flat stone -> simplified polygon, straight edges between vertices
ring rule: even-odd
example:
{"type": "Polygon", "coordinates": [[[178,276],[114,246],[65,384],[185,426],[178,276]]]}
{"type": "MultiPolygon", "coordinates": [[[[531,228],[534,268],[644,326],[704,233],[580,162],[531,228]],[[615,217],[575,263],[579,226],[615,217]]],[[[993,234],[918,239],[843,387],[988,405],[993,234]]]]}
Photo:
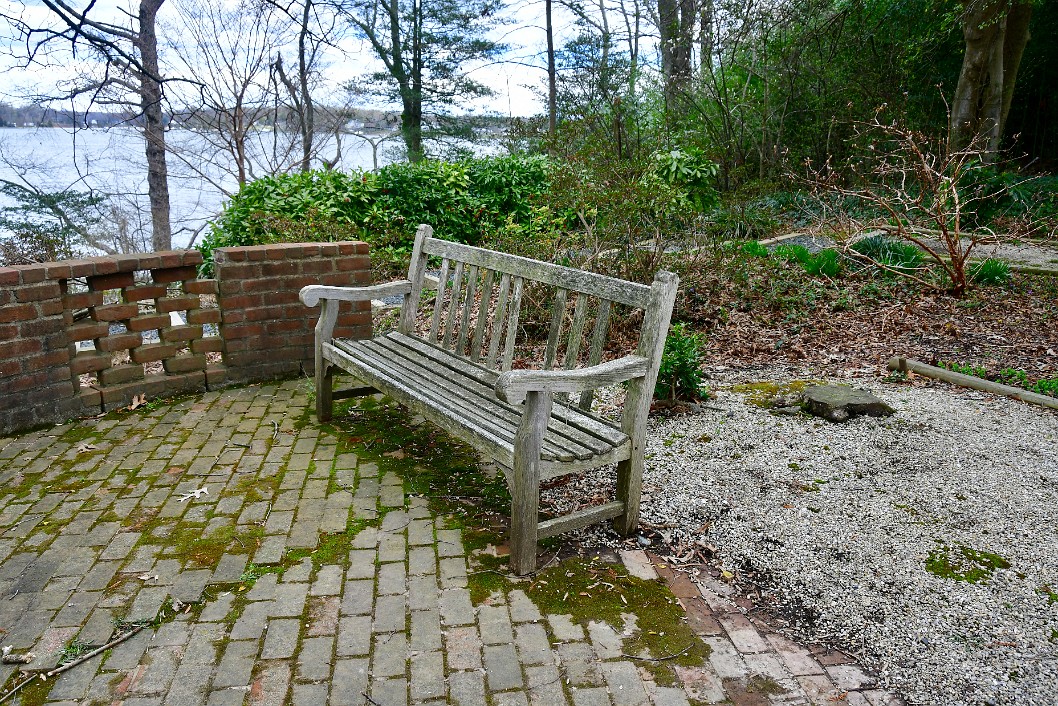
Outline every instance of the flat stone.
{"type": "Polygon", "coordinates": [[[806,388],[802,394],[802,403],[805,409],[811,413],[833,422],[843,422],[854,416],[864,415],[877,417],[895,414],[894,409],[868,391],[843,385],[816,385],[806,388]]]}
{"type": "Polygon", "coordinates": [[[447,659],[449,670],[473,670],[482,668],[482,643],[474,626],[449,628],[445,633],[445,651],[447,659]]]}
{"type": "Polygon", "coordinates": [[[523,687],[521,668],[513,645],[507,644],[505,645],[488,645],[484,647],[484,663],[489,692],[496,692],[523,687]]]}
{"type": "Polygon", "coordinates": [[[261,659],[282,659],[291,657],[296,649],[300,628],[300,621],[295,619],[274,619],[268,621],[265,637],[264,645],[261,651],[261,659]]]}

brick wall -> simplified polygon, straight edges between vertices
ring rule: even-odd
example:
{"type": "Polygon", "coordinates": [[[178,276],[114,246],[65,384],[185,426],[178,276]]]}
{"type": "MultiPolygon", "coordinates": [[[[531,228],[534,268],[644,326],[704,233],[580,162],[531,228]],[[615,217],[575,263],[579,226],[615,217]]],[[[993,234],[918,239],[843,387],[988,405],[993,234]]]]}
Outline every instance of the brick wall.
{"type": "MultiPolygon", "coordinates": [[[[311,374],[313,363],[313,329],[320,310],[306,308],[297,300],[298,289],[307,284],[355,285],[369,282],[367,244],[347,242],[322,244],[291,244],[221,249],[216,253],[217,279],[199,279],[196,272],[202,256],[196,250],[107,257],[0,268],[0,434],[126,406],[138,395],[153,398],[300,373],[311,374]]],[[[370,304],[343,309],[337,333],[348,338],[370,336],[370,304]]]]}
{"type": "MultiPolygon", "coordinates": [[[[309,309],[298,300],[298,293],[302,287],[311,284],[342,286],[367,285],[370,277],[367,243],[357,242],[314,244],[283,244],[219,249],[215,258],[222,331],[226,346],[225,361],[230,379],[242,380],[313,372],[314,329],[319,315],[319,307],[309,309]]],[[[335,331],[336,337],[363,338],[371,336],[371,311],[369,301],[357,304],[343,303],[335,331]]]]}

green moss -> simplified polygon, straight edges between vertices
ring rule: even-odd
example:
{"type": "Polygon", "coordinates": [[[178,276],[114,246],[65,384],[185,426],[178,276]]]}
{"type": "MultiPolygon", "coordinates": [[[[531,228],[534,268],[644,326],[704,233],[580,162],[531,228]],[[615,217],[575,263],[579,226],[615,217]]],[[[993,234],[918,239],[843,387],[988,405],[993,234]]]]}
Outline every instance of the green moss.
{"type": "MultiPolygon", "coordinates": [[[[37,677],[18,692],[18,700],[11,702],[27,706],[42,706],[47,703],[49,694],[57,680],[53,679],[43,680],[37,677]]],[[[25,676],[21,671],[15,670],[0,691],[0,693],[6,693],[25,680],[25,676]]]]}
{"type": "Polygon", "coordinates": [[[755,674],[747,679],[746,691],[752,693],[758,693],[776,696],[787,693],[787,690],[783,687],[774,679],[765,675],[755,674]]]}
{"type": "Polygon", "coordinates": [[[645,581],[630,575],[623,565],[605,563],[593,560],[569,559],[536,575],[525,591],[544,613],[569,614],[575,622],[586,625],[591,621],[603,621],[619,629],[625,623],[624,614],[636,615],[638,630],[625,640],[625,651],[630,654],[658,658],[684,652],[670,661],[643,663],[658,666],[675,665],[690,666],[699,664],[709,656],[709,648],[693,632],[686,623],[684,610],[665,584],[659,581],[645,581]]]}
{"type": "Polygon", "coordinates": [[[98,439],[98,430],[95,425],[81,424],[76,424],[62,434],[59,438],[60,441],[72,444],[77,444],[85,441],[98,439]]]}
{"type": "Polygon", "coordinates": [[[477,554],[474,557],[474,565],[467,577],[468,586],[471,596],[471,601],[476,605],[482,604],[496,592],[505,593],[514,585],[507,577],[509,569],[507,557],[501,557],[477,554]]]}
{"type": "Polygon", "coordinates": [[[1038,587],[1037,592],[1045,596],[1047,600],[1048,605],[1053,605],[1058,603],[1058,593],[1049,586],[1046,585],[1038,587]]]}
{"type": "Polygon", "coordinates": [[[775,381],[757,381],[734,385],[731,390],[745,395],[748,404],[765,409],[772,409],[782,399],[799,394],[810,386],[824,384],[824,381],[808,379],[809,380],[775,381]]]}
{"type": "Polygon", "coordinates": [[[205,568],[215,567],[223,555],[228,552],[239,554],[246,553],[257,546],[258,542],[264,535],[264,528],[259,526],[246,528],[230,525],[219,528],[207,536],[203,536],[204,527],[197,525],[181,525],[176,526],[166,537],[156,537],[152,535],[144,534],[147,543],[160,544],[165,547],[164,555],[173,557],[190,566],[205,568]]]}
{"type": "Polygon", "coordinates": [[[929,553],[925,564],[926,570],[939,577],[970,583],[977,583],[991,576],[996,569],[1006,569],[1010,567],[1009,561],[997,554],[971,548],[962,544],[957,544],[953,547],[942,546],[929,553]]]}

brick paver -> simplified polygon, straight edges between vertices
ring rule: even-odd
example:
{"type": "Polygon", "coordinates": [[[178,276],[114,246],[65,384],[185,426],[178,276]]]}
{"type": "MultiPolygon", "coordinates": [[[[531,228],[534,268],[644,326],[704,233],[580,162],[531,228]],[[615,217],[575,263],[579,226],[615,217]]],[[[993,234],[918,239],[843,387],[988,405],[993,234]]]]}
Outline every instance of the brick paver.
{"type": "MultiPolygon", "coordinates": [[[[501,591],[475,606],[468,588],[468,557],[460,531],[431,514],[424,498],[405,496],[401,478],[346,450],[307,416],[304,383],[294,381],[218,392],[0,440],[0,643],[35,656],[31,669],[50,670],[61,658],[105,643],[128,628],[123,621],[155,621],[137,635],[53,680],[47,703],[223,705],[232,704],[534,704],[682,706],[690,703],[781,704],[900,703],[844,654],[801,646],[752,619],[713,581],[698,583],[642,552],[621,553],[630,573],[649,580],[656,568],[688,612],[689,624],[713,650],[705,665],[677,668],[680,684],[657,684],[643,664],[623,656],[623,634],[598,621],[585,627],[562,615],[544,615],[523,590],[501,591]],[[348,549],[318,564],[310,553],[350,529],[359,528],[348,549]]],[[[0,681],[14,680],[19,666],[0,664],[0,681]]]]}

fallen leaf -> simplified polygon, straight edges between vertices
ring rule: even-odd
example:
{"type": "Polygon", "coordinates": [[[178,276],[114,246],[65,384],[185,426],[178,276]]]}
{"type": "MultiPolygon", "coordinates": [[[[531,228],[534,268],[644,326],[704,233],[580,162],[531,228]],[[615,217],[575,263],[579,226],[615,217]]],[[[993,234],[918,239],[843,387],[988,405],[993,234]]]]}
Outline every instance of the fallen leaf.
{"type": "Polygon", "coordinates": [[[146,404],[146,398],[145,394],[141,394],[137,396],[134,395],[133,399],[130,405],[125,409],[132,411],[146,404]]]}
{"type": "Polygon", "coordinates": [[[181,495],[178,499],[179,502],[183,502],[192,498],[197,499],[201,498],[204,495],[208,495],[208,488],[203,487],[181,495]]]}
{"type": "Polygon", "coordinates": [[[383,456],[400,460],[401,459],[405,459],[406,455],[404,451],[400,449],[393,451],[384,453],[383,456]]]}

